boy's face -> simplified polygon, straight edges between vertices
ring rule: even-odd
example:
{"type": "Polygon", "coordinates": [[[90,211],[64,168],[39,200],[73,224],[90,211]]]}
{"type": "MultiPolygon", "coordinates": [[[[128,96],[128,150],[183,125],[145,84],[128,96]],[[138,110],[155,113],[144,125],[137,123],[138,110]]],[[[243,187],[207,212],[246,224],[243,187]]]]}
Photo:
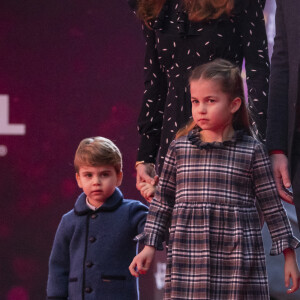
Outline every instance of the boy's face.
{"type": "Polygon", "coordinates": [[[106,199],[112,195],[116,187],[120,185],[122,181],[122,171],[118,174],[113,166],[109,165],[103,166],[84,166],[80,167],[79,171],[76,175],[76,179],[79,187],[82,188],[87,197],[90,204],[96,207],[100,207],[106,200],[106,199]]]}

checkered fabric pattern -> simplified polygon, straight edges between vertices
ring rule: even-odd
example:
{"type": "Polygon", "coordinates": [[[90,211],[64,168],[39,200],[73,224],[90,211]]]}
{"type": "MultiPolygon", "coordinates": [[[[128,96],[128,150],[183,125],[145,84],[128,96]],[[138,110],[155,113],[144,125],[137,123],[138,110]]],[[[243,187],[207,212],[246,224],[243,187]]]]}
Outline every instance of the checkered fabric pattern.
{"type": "Polygon", "coordinates": [[[187,135],[176,140],[171,143],[165,162],[155,198],[151,204],[144,233],[144,243],[159,248],[168,225],[171,220],[170,236],[167,260],[166,282],[164,299],[212,299],[217,300],[230,299],[269,300],[268,286],[260,224],[255,202],[258,201],[270,231],[273,242],[271,254],[279,254],[287,247],[297,248],[300,242],[293,236],[290,225],[275,186],[268,156],[262,144],[241,132],[237,132],[232,140],[221,143],[205,143],[200,140],[199,129],[195,129],[187,135]]]}

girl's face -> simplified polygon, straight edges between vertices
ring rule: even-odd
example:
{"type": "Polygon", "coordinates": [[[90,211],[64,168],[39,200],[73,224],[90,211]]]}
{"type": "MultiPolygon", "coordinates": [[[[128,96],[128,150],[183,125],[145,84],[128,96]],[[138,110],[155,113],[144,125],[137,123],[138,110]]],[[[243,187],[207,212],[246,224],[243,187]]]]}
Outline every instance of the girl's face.
{"type": "Polygon", "coordinates": [[[192,103],[192,115],[195,122],[203,131],[208,131],[215,134],[219,134],[223,137],[223,133],[226,128],[231,128],[232,124],[232,119],[235,112],[239,109],[241,102],[241,98],[236,98],[233,100],[230,99],[228,95],[222,91],[220,85],[217,81],[206,79],[201,79],[190,82],[191,101],[192,103]]]}

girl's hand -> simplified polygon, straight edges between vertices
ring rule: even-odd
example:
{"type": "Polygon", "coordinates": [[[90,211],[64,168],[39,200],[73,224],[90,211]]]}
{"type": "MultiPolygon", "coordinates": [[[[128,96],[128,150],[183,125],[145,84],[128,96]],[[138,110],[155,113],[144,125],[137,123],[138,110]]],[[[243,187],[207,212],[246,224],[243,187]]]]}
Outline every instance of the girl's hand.
{"type": "Polygon", "coordinates": [[[288,248],[284,250],[285,264],[284,270],[285,274],[285,284],[286,288],[288,288],[290,284],[290,278],[292,281],[292,287],[287,290],[288,295],[289,294],[295,292],[299,287],[300,277],[300,273],[298,267],[294,250],[290,248],[288,248]]]}
{"type": "MultiPolygon", "coordinates": [[[[139,189],[142,196],[143,196],[150,204],[155,194],[156,188],[156,186],[154,185],[149,184],[145,182],[143,182],[139,184],[139,189]]],[[[159,181],[158,180],[158,176],[155,176],[155,182],[159,181]]]]}
{"type": "Polygon", "coordinates": [[[149,269],[152,261],[154,257],[156,249],[154,247],[150,246],[145,246],[143,250],[136,256],[134,258],[132,262],[129,267],[129,270],[132,275],[139,278],[139,274],[146,274],[146,273],[149,269]]]}

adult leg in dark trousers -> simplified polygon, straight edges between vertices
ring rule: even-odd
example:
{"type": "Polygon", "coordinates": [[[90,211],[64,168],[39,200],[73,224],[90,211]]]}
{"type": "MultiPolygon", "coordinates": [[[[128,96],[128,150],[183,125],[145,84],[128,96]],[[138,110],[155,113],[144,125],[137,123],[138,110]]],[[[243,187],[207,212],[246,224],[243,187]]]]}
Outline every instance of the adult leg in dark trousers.
{"type": "Polygon", "coordinates": [[[300,220],[300,132],[296,132],[295,134],[293,146],[292,161],[291,172],[294,202],[298,220],[300,220]]]}

